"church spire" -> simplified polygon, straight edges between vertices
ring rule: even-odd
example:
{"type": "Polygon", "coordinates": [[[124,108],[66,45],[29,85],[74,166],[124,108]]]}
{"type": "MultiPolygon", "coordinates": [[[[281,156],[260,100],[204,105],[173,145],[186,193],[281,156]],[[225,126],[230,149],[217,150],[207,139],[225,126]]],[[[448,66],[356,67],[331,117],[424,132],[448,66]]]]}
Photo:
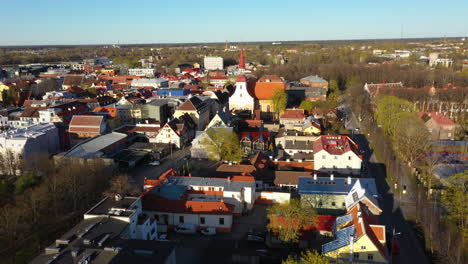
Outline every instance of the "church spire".
{"type": "Polygon", "coordinates": [[[243,48],[241,48],[240,53],[240,57],[238,67],[240,69],[245,69],[245,65],[244,54],[243,48]]]}

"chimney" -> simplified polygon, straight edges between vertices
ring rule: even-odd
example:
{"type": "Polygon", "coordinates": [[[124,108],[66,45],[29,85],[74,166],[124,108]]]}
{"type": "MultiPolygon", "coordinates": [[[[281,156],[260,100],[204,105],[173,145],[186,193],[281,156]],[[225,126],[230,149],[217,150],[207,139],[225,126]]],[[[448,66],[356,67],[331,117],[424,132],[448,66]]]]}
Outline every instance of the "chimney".
{"type": "Polygon", "coordinates": [[[349,175],[347,179],[347,184],[350,185],[351,185],[351,178],[349,175]]]}
{"type": "Polygon", "coordinates": [[[315,172],[313,176],[314,180],[317,180],[317,174],[315,172]]]}
{"type": "Polygon", "coordinates": [[[332,174],[334,173],[330,174],[330,180],[333,181],[334,179],[334,174],[332,174]]]}

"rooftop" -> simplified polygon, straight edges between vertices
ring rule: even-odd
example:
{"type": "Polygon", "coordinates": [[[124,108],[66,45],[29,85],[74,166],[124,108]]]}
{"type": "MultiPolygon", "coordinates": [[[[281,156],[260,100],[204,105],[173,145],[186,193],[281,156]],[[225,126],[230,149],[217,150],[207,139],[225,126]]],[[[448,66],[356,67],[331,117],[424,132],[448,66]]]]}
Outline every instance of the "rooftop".
{"type": "Polygon", "coordinates": [[[315,181],[313,177],[299,177],[299,183],[298,190],[299,194],[304,195],[312,194],[331,195],[347,195],[352,188],[355,183],[359,180],[361,185],[366,191],[370,195],[374,197],[378,197],[378,194],[374,178],[340,178],[334,177],[332,181],[330,177],[318,177],[315,181]]]}
{"type": "Polygon", "coordinates": [[[80,143],[72,148],[68,151],[62,154],[67,157],[92,158],[96,158],[102,156],[101,150],[126,138],[127,138],[127,135],[121,133],[113,132],[111,133],[94,137],[90,139],[80,143]]]}

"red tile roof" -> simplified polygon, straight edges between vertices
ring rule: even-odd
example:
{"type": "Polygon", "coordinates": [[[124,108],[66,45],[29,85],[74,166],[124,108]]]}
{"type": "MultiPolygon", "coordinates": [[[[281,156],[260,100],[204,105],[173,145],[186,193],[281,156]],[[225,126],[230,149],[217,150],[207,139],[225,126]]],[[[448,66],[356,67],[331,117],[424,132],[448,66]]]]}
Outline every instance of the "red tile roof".
{"type": "Polygon", "coordinates": [[[305,119],[305,117],[306,117],[303,109],[286,109],[282,115],[279,117],[282,119],[305,119]]]}
{"type": "Polygon", "coordinates": [[[315,154],[319,152],[319,151],[324,150],[333,155],[341,155],[347,152],[352,151],[357,155],[362,158],[358,151],[358,145],[347,136],[335,135],[321,135],[319,140],[314,141],[313,149],[315,154]]]}
{"type": "Polygon", "coordinates": [[[271,137],[271,133],[269,132],[241,132],[240,135],[240,139],[249,138],[253,141],[258,139],[262,136],[264,141],[269,141],[270,137],[271,137]]]}
{"type": "Polygon", "coordinates": [[[142,204],[143,210],[161,212],[181,213],[192,214],[203,214],[226,215],[233,215],[233,206],[225,203],[221,201],[220,202],[212,201],[199,201],[177,200],[171,200],[167,198],[161,196],[154,193],[148,192],[142,195],[142,204]]]}
{"type": "Polygon", "coordinates": [[[422,113],[424,114],[431,118],[437,123],[440,125],[451,126],[456,126],[455,122],[454,122],[448,117],[442,113],[432,112],[428,113],[422,113]]]}
{"type": "Polygon", "coordinates": [[[99,133],[100,131],[101,125],[103,121],[103,116],[81,115],[74,115],[71,120],[69,128],[69,132],[82,133],[99,133]]]}

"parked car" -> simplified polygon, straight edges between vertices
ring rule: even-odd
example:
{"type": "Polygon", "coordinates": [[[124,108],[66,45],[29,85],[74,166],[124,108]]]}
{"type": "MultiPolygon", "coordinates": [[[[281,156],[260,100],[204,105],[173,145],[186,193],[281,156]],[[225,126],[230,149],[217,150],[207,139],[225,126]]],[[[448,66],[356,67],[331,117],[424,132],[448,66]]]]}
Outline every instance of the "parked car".
{"type": "Polygon", "coordinates": [[[153,161],[149,163],[149,165],[154,166],[159,166],[160,165],[160,161],[158,160],[154,161],[153,161]]]}
{"type": "Polygon", "coordinates": [[[265,234],[262,232],[254,232],[252,231],[248,233],[247,238],[248,241],[257,242],[264,242],[265,240],[265,234]]]}
{"type": "Polygon", "coordinates": [[[201,233],[204,235],[210,236],[212,235],[216,235],[216,228],[214,227],[208,227],[206,228],[201,230],[201,233]]]}
{"type": "Polygon", "coordinates": [[[189,224],[181,224],[174,229],[174,230],[176,233],[189,234],[196,234],[196,232],[197,230],[195,225],[189,224]]]}

